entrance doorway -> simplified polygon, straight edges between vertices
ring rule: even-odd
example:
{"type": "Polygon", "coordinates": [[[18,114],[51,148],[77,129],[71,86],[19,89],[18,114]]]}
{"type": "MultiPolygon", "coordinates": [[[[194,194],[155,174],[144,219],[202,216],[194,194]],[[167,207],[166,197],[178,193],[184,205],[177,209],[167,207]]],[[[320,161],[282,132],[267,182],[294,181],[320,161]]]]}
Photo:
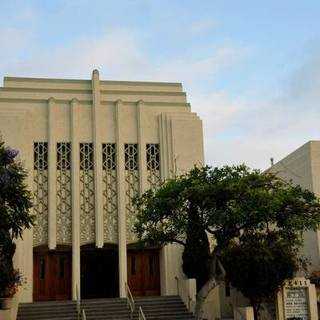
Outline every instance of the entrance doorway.
{"type": "Polygon", "coordinates": [[[118,297],[119,293],[118,278],[118,252],[116,247],[112,246],[101,248],[97,248],[92,245],[81,246],[81,296],[83,299],[104,298],[109,298],[118,297]]]}
{"type": "Polygon", "coordinates": [[[160,279],[159,256],[159,249],[149,249],[141,250],[129,249],[127,254],[128,260],[128,283],[133,295],[136,296],[151,296],[160,295],[160,279]]]}
{"type": "Polygon", "coordinates": [[[34,281],[33,298],[34,301],[64,300],[70,300],[71,298],[71,247],[64,247],[60,246],[55,250],[49,251],[47,247],[40,247],[34,248],[33,259],[33,277],[34,281]]]}

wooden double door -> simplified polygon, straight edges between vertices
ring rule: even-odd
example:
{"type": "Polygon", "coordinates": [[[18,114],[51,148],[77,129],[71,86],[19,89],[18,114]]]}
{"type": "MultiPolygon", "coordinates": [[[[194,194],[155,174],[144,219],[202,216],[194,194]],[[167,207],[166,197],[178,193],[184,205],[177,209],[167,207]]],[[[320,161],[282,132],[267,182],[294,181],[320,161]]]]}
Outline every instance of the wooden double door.
{"type": "Polygon", "coordinates": [[[68,300],[71,299],[71,260],[72,262],[71,250],[52,251],[44,250],[34,251],[33,261],[34,265],[33,272],[34,285],[33,292],[33,297],[34,301],[64,300],[68,300]]]}
{"type": "Polygon", "coordinates": [[[128,262],[128,283],[133,295],[136,296],[151,296],[160,295],[160,279],[159,256],[159,249],[147,249],[145,250],[128,250],[127,256],[128,262]]]}

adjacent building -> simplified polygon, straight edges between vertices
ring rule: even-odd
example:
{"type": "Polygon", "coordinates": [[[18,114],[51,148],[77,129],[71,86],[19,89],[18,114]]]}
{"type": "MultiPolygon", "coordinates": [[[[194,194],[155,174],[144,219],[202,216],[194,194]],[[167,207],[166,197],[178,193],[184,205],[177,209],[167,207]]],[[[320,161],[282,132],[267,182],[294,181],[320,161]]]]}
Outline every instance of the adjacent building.
{"type": "Polygon", "coordinates": [[[44,79],[4,77],[4,85],[0,90],[0,133],[6,144],[20,151],[20,158],[29,173],[27,183],[34,196],[33,214],[37,220],[33,228],[24,232],[23,239],[18,241],[14,264],[26,275],[27,283],[20,296],[21,302],[67,299],[75,299],[79,291],[83,298],[91,298],[125,296],[127,282],[135,295],[160,295],[176,294],[176,277],[182,276],[181,263],[181,248],[172,244],[165,247],[142,250],[136,245],[137,239],[132,229],[135,213],[132,203],[132,197],[149,188],[156,188],[163,180],[203,163],[203,141],[201,120],[190,108],[180,83],[109,81],[100,81],[98,71],[94,69],[91,80],[44,79]]]}
{"type": "MultiPolygon", "coordinates": [[[[320,141],[309,141],[269,168],[268,171],[272,172],[286,181],[289,181],[313,192],[320,198],[320,141]]],[[[320,230],[315,231],[309,231],[304,234],[304,240],[303,255],[310,261],[309,272],[311,274],[319,274],[320,270],[320,230]]]]}

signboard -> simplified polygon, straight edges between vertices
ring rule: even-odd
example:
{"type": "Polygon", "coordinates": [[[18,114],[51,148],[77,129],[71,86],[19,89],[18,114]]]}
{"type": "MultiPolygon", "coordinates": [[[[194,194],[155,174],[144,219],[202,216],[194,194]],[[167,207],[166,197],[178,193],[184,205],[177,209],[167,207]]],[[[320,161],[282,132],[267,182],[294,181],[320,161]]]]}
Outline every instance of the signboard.
{"type": "Polygon", "coordinates": [[[285,320],[310,320],[309,313],[308,297],[307,288],[303,287],[286,287],[284,293],[284,298],[285,320]]]}

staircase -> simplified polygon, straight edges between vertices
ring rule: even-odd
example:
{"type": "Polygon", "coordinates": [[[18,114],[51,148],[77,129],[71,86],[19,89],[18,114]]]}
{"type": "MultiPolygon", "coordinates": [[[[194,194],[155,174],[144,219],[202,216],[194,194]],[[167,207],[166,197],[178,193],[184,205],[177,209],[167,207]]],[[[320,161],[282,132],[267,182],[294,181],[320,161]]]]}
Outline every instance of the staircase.
{"type": "Polygon", "coordinates": [[[55,301],[53,302],[46,302],[24,303],[20,303],[18,311],[17,320],[47,320],[52,319],[67,320],[77,320],[77,313],[76,302],[72,301],[55,301]]]}
{"type": "MultiPolygon", "coordinates": [[[[141,305],[147,320],[171,320],[175,319],[184,320],[189,320],[194,319],[193,315],[189,313],[179,296],[159,296],[157,297],[145,297],[135,298],[135,310],[133,318],[138,320],[138,310],[141,305]]],[[[76,302],[72,301],[57,301],[53,302],[47,302],[25,303],[19,305],[18,315],[17,320],[77,320],[77,315],[76,302]]],[[[87,320],[127,320],[131,318],[127,307],[126,299],[118,298],[112,299],[98,299],[82,300],[81,307],[85,310],[87,320]]]]}
{"type": "Polygon", "coordinates": [[[141,306],[147,320],[168,320],[175,319],[188,320],[194,319],[194,316],[189,312],[179,296],[159,296],[155,297],[135,297],[135,301],[136,309],[134,318],[138,320],[138,308],[141,306]]]}

